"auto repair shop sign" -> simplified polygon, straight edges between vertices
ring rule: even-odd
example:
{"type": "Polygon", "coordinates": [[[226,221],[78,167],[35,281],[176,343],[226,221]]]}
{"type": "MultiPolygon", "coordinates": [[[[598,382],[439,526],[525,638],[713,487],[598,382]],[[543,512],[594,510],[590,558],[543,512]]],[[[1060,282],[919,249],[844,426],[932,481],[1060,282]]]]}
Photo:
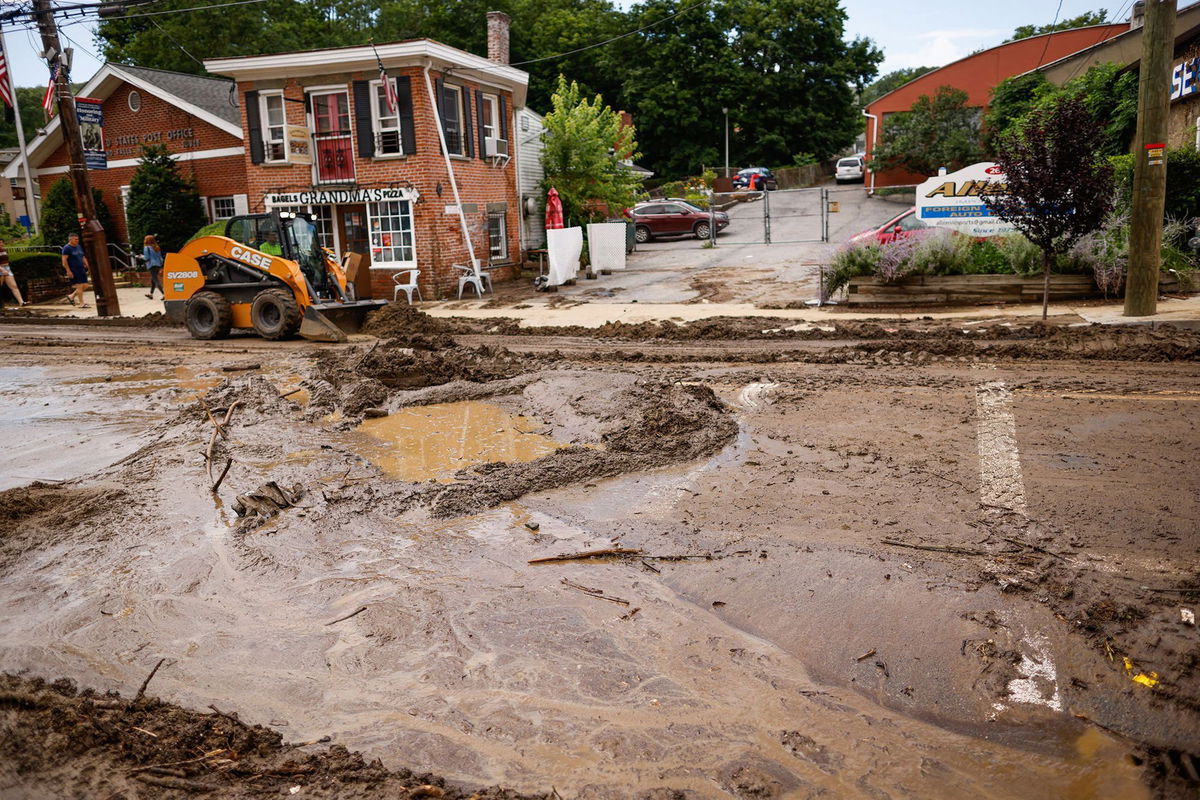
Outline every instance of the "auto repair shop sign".
{"type": "Polygon", "coordinates": [[[984,162],[969,166],[952,173],[943,173],[928,179],[916,189],[917,217],[930,226],[949,228],[973,237],[985,237],[1014,232],[1015,226],[1002,220],[982,201],[981,194],[986,188],[1003,190],[1006,186],[1006,177],[994,162],[984,162]]]}

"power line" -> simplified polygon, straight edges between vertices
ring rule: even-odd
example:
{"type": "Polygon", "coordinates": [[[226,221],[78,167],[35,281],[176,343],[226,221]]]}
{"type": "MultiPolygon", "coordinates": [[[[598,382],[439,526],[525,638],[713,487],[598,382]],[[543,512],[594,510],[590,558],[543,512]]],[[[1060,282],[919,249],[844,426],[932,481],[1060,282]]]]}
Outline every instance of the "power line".
{"type": "Polygon", "coordinates": [[[1058,23],[1062,11],[1063,0],[1059,0],[1058,5],[1054,19],[1050,27],[1051,29],[1045,40],[1043,51],[1035,69],[1039,69],[1044,62],[1050,42],[1055,32],[1053,29],[1058,23]]]}

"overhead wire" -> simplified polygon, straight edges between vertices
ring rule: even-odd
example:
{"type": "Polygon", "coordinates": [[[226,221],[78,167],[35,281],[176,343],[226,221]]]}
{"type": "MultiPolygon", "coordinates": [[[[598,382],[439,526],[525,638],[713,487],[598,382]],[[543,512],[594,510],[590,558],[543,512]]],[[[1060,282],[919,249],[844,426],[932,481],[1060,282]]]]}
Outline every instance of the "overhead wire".
{"type": "Polygon", "coordinates": [[[1057,9],[1055,15],[1054,20],[1051,24],[1049,33],[1046,37],[1042,53],[1039,59],[1036,69],[1040,69],[1044,61],[1047,54],[1050,42],[1056,31],[1053,30],[1060,18],[1063,2],[1063,0],[1059,0],[1057,9]]]}

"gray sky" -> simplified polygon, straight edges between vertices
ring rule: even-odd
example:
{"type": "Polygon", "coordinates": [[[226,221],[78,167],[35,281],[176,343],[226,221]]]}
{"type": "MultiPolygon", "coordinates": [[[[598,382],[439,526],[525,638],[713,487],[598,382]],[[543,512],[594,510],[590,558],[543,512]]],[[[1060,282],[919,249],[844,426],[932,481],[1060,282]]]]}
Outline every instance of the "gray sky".
{"type": "MultiPolygon", "coordinates": [[[[1058,0],[846,0],[842,1],[849,17],[847,36],[868,36],[884,49],[886,57],[881,74],[898,68],[924,65],[941,66],[979,49],[997,44],[1022,24],[1048,24],[1054,20],[1058,0]]],[[[45,86],[48,76],[46,65],[37,57],[40,47],[36,33],[6,30],[6,40],[17,86],[45,86]]],[[[93,23],[64,25],[62,32],[72,40],[64,43],[75,48],[75,63],[72,73],[73,81],[86,81],[100,66],[94,55],[98,50],[93,37],[93,23]]],[[[1062,0],[1062,18],[1073,17],[1088,11],[1106,9],[1111,18],[1127,19],[1132,0],[1062,0]]]]}

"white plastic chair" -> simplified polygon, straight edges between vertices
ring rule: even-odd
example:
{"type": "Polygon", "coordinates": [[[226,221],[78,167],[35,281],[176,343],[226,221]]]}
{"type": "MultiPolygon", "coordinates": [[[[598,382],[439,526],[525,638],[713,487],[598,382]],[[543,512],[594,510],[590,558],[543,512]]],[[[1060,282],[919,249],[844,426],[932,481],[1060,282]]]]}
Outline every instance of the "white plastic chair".
{"type": "Polygon", "coordinates": [[[460,272],[458,283],[458,299],[462,298],[464,288],[469,285],[475,288],[480,299],[485,290],[492,291],[490,275],[486,272],[480,269],[477,261],[473,261],[471,266],[456,264],[451,265],[460,272]]]}
{"type": "Polygon", "coordinates": [[[392,274],[392,278],[395,283],[393,298],[393,303],[397,300],[400,292],[405,292],[409,304],[411,305],[413,293],[415,291],[419,299],[424,300],[418,285],[419,269],[410,269],[392,274]],[[409,277],[408,282],[401,282],[401,276],[408,275],[409,277]]]}

